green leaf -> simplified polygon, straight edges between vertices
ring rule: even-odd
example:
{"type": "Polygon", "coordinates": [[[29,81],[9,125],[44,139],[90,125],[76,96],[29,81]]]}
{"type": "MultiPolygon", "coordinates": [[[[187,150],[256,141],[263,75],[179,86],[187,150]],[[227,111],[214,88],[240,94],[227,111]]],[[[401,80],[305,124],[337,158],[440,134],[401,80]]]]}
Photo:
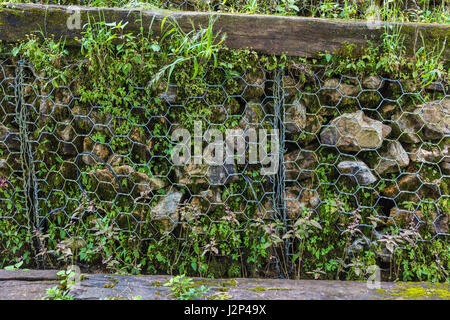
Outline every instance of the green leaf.
{"type": "Polygon", "coordinates": [[[154,43],[151,45],[151,49],[155,52],[161,51],[159,50],[161,49],[159,45],[155,43],[154,43]]]}
{"type": "Polygon", "coordinates": [[[194,73],[191,79],[191,80],[195,78],[197,76],[199,68],[198,61],[196,57],[194,57],[194,73]]]}

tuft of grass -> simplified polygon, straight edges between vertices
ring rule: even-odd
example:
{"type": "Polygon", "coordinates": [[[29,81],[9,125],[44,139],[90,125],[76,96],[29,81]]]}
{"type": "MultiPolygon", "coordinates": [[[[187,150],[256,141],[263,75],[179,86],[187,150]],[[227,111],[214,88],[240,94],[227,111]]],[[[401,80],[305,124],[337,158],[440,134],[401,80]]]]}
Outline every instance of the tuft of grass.
{"type": "Polygon", "coordinates": [[[169,41],[170,50],[168,56],[173,61],[159,69],[149,82],[149,86],[154,87],[160,81],[163,76],[167,75],[167,83],[170,83],[171,76],[177,66],[188,62],[192,62],[194,66],[194,72],[191,79],[194,79],[199,73],[203,71],[204,66],[212,59],[214,60],[213,66],[217,67],[217,54],[221,44],[225,39],[224,35],[218,41],[219,34],[213,32],[213,26],[217,18],[213,16],[210,17],[208,26],[197,31],[193,23],[191,32],[185,33],[179,25],[177,21],[168,16],[163,19],[161,26],[161,30],[163,35],[160,42],[163,45],[169,41]],[[165,28],[167,22],[169,28],[165,28]]]}

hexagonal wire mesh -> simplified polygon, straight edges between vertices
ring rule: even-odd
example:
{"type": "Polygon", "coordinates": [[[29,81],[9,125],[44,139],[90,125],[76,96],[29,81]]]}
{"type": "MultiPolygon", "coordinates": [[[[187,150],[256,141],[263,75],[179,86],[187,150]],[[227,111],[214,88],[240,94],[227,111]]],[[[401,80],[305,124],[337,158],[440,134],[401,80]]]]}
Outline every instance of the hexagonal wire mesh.
{"type": "Polygon", "coordinates": [[[34,224],[33,217],[29,214],[32,206],[30,183],[31,179],[30,172],[30,149],[26,142],[26,130],[21,124],[25,121],[26,113],[20,108],[21,102],[20,96],[22,76],[22,66],[13,65],[8,58],[2,57],[0,61],[0,183],[0,236],[2,244],[1,256],[3,261],[13,259],[16,253],[12,248],[16,243],[16,248],[21,247],[33,251],[35,246],[28,235],[33,231],[34,224]]]}
{"type": "MultiPolygon", "coordinates": [[[[448,236],[449,221],[448,188],[449,106],[448,86],[437,82],[422,89],[410,80],[394,80],[376,76],[361,78],[342,75],[338,78],[327,78],[317,73],[310,75],[310,80],[299,82],[293,75],[285,75],[283,86],[285,95],[284,112],[284,124],[287,131],[285,143],[284,166],[286,190],[285,197],[285,215],[295,223],[299,210],[305,217],[317,216],[319,221],[333,221],[343,241],[348,241],[345,257],[349,258],[359,251],[385,244],[378,254],[382,262],[390,261],[391,254],[396,247],[402,248],[403,243],[426,240],[420,236],[420,230],[428,229],[427,241],[440,236],[448,236]]],[[[296,228],[294,224],[294,230],[303,231],[300,225],[296,228]]],[[[299,250],[295,246],[290,255],[299,250]]]]}
{"type": "MultiPolygon", "coordinates": [[[[33,68],[22,62],[15,66],[6,59],[1,63],[0,188],[1,203],[0,232],[4,238],[11,225],[29,233],[27,245],[35,248],[45,263],[78,254],[87,265],[122,266],[141,255],[149,260],[147,270],[172,272],[181,265],[189,265],[200,273],[207,274],[212,262],[223,267],[218,276],[258,275],[291,277],[299,273],[305,236],[314,237],[316,249],[328,251],[343,262],[360,250],[371,248],[378,252],[380,258],[389,260],[393,249],[411,241],[432,241],[438,237],[448,238],[448,201],[450,114],[449,88],[442,83],[433,83],[425,88],[417,87],[412,81],[394,80],[376,76],[362,78],[345,76],[327,78],[322,71],[314,72],[258,69],[230,75],[220,68],[208,71],[195,88],[160,85],[157,94],[147,88],[134,88],[132,101],[125,114],[84,101],[75,95],[77,84],[60,87],[34,73],[33,68]],[[277,172],[270,175],[261,174],[262,165],[248,162],[220,166],[190,163],[180,166],[173,163],[171,155],[175,142],[170,137],[177,128],[185,128],[203,141],[205,129],[216,128],[224,134],[226,129],[277,129],[280,145],[275,150],[279,160],[277,172]],[[329,239],[340,243],[335,246],[347,248],[345,253],[334,251],[329,239]],[[194,121],[199,121],[203,128],[199,135],[194,131],[194,121]],[[239,273],[228,272],[237,261],[239,273]],[[197,262],[206,257],[208,262],[202,266],[197,262]]],[[[246,141],[244,153],[249,154],[253,141],[246,141]]],[[[254,143],[259,146],[271,140],[269,136],[254,143]]]]}

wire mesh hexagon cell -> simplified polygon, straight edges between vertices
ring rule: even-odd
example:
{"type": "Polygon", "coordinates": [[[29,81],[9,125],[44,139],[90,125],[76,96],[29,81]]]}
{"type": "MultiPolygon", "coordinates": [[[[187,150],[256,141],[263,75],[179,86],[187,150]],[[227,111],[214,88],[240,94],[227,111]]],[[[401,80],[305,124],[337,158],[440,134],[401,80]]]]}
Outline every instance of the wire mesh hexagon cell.
{"type": "Polygon", "coordinates": [[[159,88],[133,87],[123,94],[130,97],[122,109],[106,106],[79,97],[77,84],[58,86],[35,72],[32,66],[22,61],[16,64],[5,58],[1,64],[0,95],[0,230],[3,252],[7,251],[11,232],[26,232],[29,246],[33,247],[45,267],[75,257],[86,266],[141,272],[190,272],[201,275],[225,276],[318,277],[330,271],[337,276],[365,251],[373,252],[375,260],[388,265],[394,250],[423,241],[449,240],[448,204],[450,105],[447,84],[436,82],[422,89],[402,80],[388,79],[378,76],[353,77],[347,76],[327,77],[323,71],[267,70],[260,67],[232,73],[221,67],[211,68],[187,87],[162,82],[159,88]],[[207,132],[223,136],[218,145],[232,153],[231,163],[215,164],[205,162],[207,144],[213,142],[207,132]],[[176,164],[172,156],[178,140],[172,138],[179,128],[190,134],[186,147],[192,161],[176,164]],[[276,170],[266,175],[261,170],[275,160],[276,170]],[[264,156],[253,162],[250,155],[255,152],[264,156]],[[275,132],[280,142],[270,148],[275,132]]]}

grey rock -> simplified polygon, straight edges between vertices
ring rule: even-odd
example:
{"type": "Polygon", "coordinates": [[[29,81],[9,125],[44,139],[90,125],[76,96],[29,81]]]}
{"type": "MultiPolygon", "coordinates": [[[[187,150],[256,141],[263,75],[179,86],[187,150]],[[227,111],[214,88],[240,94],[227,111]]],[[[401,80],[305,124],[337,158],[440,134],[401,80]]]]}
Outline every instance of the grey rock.
{"type": "Polygon", "coordinates": [[[73,128],[70,124],[70,121],[65,121],[63,124],[63,125],[62,129],[58,130],[58,133],[61,138],[63,141],[68,142],[72,141],[76,134],[73,128]]]}
{"type": "Polygon", "coordinates": [[[59,278],[57,274],[58,270],[0,270],[0,300],[41,300],[46,294],[46,290],[59,284],[59,278]]]}
{"type": "Polygon", "coordinates": [[[20,139],[19,132],[13,129],[0,124],[0,148],[4,148],[6,145],[6,148],[12,151],[16,151],[20,149],[20,139]]]}
{"type": "Polygon", "coordinates": [[[303,188],[301,188],[297,185],[295,185],[286,189],[285,197],[286,209],[286,215],[291,219],[295,219],[306,209],[315,209],[320,202],[320,197],[316,190],[310,190],[303,188]]]}
{"type": "Polygon", "coordinates": [[[437,233],[448,234],[449,232],[449,214],[444,212],[442,213],[433,213],[433,219],[434,217],[433,225],[434,229],[433,231],[437,233]]]}
{"type": "Polygon", "coordinates": [[[382,122],[366,117],[362,110],[352,113],[346,113],[332,120],[322,131],[320,135],[322,143],[336,146],[343,151],[358,151],[362,148],[375,149],[379,148],[382,144],[384,138],[388,136],[391,131],[390,127],[381,123],[382,122]]]}
{"type": "Polygon", "coordinates": [[[242,77],[241,86],[242,97],[248,102],[253,101],[260,101],[262,96],[264,95],[265,85],[265,75],[262,70],[258,69],[258,70],[246,72],[246,74],[242,77]]]}
{"type": "Polygon", "coordinates": [[[354,97],[358,95],[361,90],[357,86],[348,84],[342,83],[337,79],[329,79],[324,82],[321,93],[329,97],[332,103],[337,103],[343,96],[350,97],[354,97]]]}
{"type": "Polygon", "coordinates": [[[425,90],[431,91],[435,91],[444,92],[444,87],[442,83],[431,83],[425,87],[425,90]]]}
{"type": "Polygon", "coordinates": [[[298,95],[300,91],[303,87],[303,82],[295,80],[295,78],[289,75],[285,75],[282,77],[281,84],[285,98],[291,100],[295,98],[293,97],[298,96],[298,95]]]}
{"type": "Polygon", "coordinates": [[[393,125],[394,131],[400,135],[399,140],[406,143],[419,143],[421,140],[419,136],[420,129],[422,128],[423,123],[420,117],[415,114],[407,113],[402,113],[400,112],[392,115],[391,120],[393,121],[393,125]]]}
{"type": "Polygon", "coordinates": [[[450,175],[450,162],[444,162],[441,164],[441,168],[442,170],[445,175],[450,175]]]}
{"type": "Polygon", "coordinates": [[[410,154],[409,156],[412,162],[427,162],[436,163],[440,162],[443,157],[443,153],[438,147],[434,147],[429,150],[425,149],[422,147],[418,148],[413,148],[410,150],[410,154]]]}
{"type": "Polygon", "coordinates": [[[227,184],[237,178],[235,166],[231,164],[227,164],[214,166],[210,166],[206,164],[199,165],[193,164],[189,164],[182,168],[176,170],[176,174],[178,179],[178,183],[184,185],[199,184],[222,185],[227,184]]]}
{"type": "Polygon", "coordinates": [[[175,224],[179,221],[178,208],[181,203],[182,193],[176,190],[173,190],[161,197],[159,201],[151,210],[152,219],[157,221],[161,221],[164,228],[168,231],[172,230],[175,224]]]}
{"type": "Polygon", "coordinates": [[[298,133],[305,129],[307,120],[306,113],[306,108],[303,102],[299,99],[295,99],[292,105],[287,107],[285,114],[285,127],[287,133],[298,133]]]}
{"type": "Polygon", "coordinates": [[[239,122],[239,126],[242,128],[251,127],[256,127],[261,123],[263,119],[265,114],[264,109],[262,105],[258,103],[248,103],[245,108],[243,116],[239,122]]]}
{"type": "Polygon", "coordinates": [[[386,152],[382,154],[378,164],[375,169],[376,172],[381,175],[387,173],[398,172],[400,168],[405,167],[409,165],[409,159],[408,155],[399,141],[394,141],[389,143],[386,152]]]}
{"type": "Polygon", "coordinates": [[[62,140],[62,153],[65,155],[76,155],[77,151],[76,147],[74,143],[74,139],[76,138],[76,133],[74,129],[70,123],[70,121],[65,121],[62,128],[59,130],[57,132],[59,136],[62,140]]]}
{"type": "Polygon", "coordinates": [[[442,162],[441,163],[441,168],[444,174],[449,175],[450,175],[450,143],[449,145],[448,143],[444,145],[443,152],[442,151],[443,157],[444,157],[442,162]]]}
{"type": "Polygon", "coordinates": [[[175,104],[177,101],[178,96],[177,91],[177,87],[173,86],[168,86],[166,91],[162,94],[161,93],[160,98],[165,100],[170,104],[175,104]]]}
{"type": "Polygon", "coordinates": [[[286,215],[291,219],[295,219],[303,210],[302,206],[299,199],[300,188],[298,186],[294,186],[292,187],[287,189],[285,193],[286,215]]]}
{"type": "MultiPolygon", "coordinates": [[[[194,278],[194,282],[200,283],[211,289],[203,296],[199,298],[202,300],[213,299],[220,296],[232,300],[369,300],[392,299],[406,299],[401,295],[405,290],[405,284],[399,284],[391,282],[380,282],[379,288],[369,288],[368,284],[364,281],[297,280],[237,278],[233,279],[216,279],[194,278]]],[[[169,288],[161,285],[168,281],[171,277],[160,275],[142,276],[90,274],[80,284],[70,292],[77,299],[132,299],[140,296],[143,300],[159,300],[174,299],[169,288]]],[[[408,285],[408,288],[418,287],[434,290],[442,290],[441,286],[430,283],[415,283],[408,285]]],[[[422,299],[440,299],[437,297],[426,297],[422,299]]],[[[227,315],[227,310],[218,312],[227,315]]]]}
{"type": "Polygon", "coordinates": [[[218,205],[223,203],[222,201],[220,189],[218,188],[215,188],[202,191],[198,194],[193,196],[190,202],[191,206],[199,209],[201,213],[206,213],[216,208],[218,205]]]}
{"type": "Polygon", "coordinates": [[[150,192],[164,188],[167,184],[167,182],[159,178],[155,177],[150,177],[146,174],[141,172],[134,171],[131,175],[136,184],[135,188],[136,188],[138,192],[142,195],[150,193],[150,192]]]}
{"type": "Polygon", "coordinates": [[[378,89],[381,83],[381,79],[377,76],[369,76],[364,79],[362,83],[365,88],[372,89],[378,89]]]}
{"type": "Polygon", "coordinates": [[[286,175],[286,179],[291,180],[304,180],[310,178],[314,176],[313,170],[319,165],[319,161],[317,156],[315,152],[306,150],[296,150],[291,152],[284,155],[285,169],[286,175]]]}
{"type": "Polygon", "coordinates": [[[49,114],[51,114],[53,106],[53,102],[49,98],[45,97],[41,97],[39,103],[39,112],[42,118],[46,119],[44,120],[48,119],[49,114]]]}
{"type": "Polygon", "coordinates": [[[104,144],[94,142],[91,138],[87,136],[83,142],[83,152],[88,153],[83,155],[82,158],[83,162],[87,165],[103,164],[101,162],[107,162],[109,158],[110,154],[109,148],[104,144]],[[99,157],[102,161],[98,159],[99,157]]]}
{"type": "Polygon", "coordinates": [[[417,113],[421,114],[422,118],[424,122],[425,126],[424,132],[425,138],[432,140],[438,140],[445,136],[450,134],[450,98],[446,98],[441,101],[436,101],[426,104],[422,105],[417,108],[417,113]]]}
{"type": "Polygon", "coordinates": [[[446,98],[441,101],[435,101],[420,105],[412,112],[397,113],[390,118],[394,121],[394,129],[400,134],[400,140],[407,143],[419,143],[421,140],[418,134],[422,131],[425,139],[430,140],[438,140],[450,134],[450,98],[446,98]]]}
{"type": "Polygon", "coordinates": [[[372,173],[368,166],[364,162],[360,161],[343,161],[338,164],[338,168],[342,174],[346,175],[350,175],[359,185],[365,185],[363,186],[369,185],[377,181],[377,179],[372,173]]]}
{"type": "Polygon", "coordinates": [[[210,166],[208,169],[208,179],[211,185],[223,185],[229,183],[232,179],[233,175],[237,173],[235,170],[234,165],[230,164],[224,164],[226,165],[218,166],[210,166]]]}
{"type": "Polygon", "coordinates": [[[89,114],[90,109],[84,106],[77,105],[71,109],[71,111],[73,118],[73,126],[76,130],[76,132],[86,134],[90,132],[94,125],[94,123],[89,114]]]}
{"type": "Polygon", "coordinates": [[[156,190],[164,188],[167,184],[167,182],[157,177],[150,177],[144,173],[135,171],[131,166],[128,165],[112,166],[111,170],[108,168],[91,170],[88,174],[92,183],[92,187],[100,194],[114,196],[119,190],[123,193],[131,193],[132,189],[138,193],[138,196],[148,196],[149,193],[156,190]],[[120,182],[124,180],[128,182],[125,184],[120,182]]]}
{"type": "Polygon", "coordinates": [[[0,170],[4,169],[8,169],[9,167],[6,159],[0,159],[0,170]]]}
{"type": "Polygon", "coordinates": [[[91,170],[88,174],[88,185],[91,186],[99,198],[103,200],[110,200],[114,198],[119,190],[117,181],[115,176],[112,171],[107,168],[103,169],[99,169],[91,170]]]}

